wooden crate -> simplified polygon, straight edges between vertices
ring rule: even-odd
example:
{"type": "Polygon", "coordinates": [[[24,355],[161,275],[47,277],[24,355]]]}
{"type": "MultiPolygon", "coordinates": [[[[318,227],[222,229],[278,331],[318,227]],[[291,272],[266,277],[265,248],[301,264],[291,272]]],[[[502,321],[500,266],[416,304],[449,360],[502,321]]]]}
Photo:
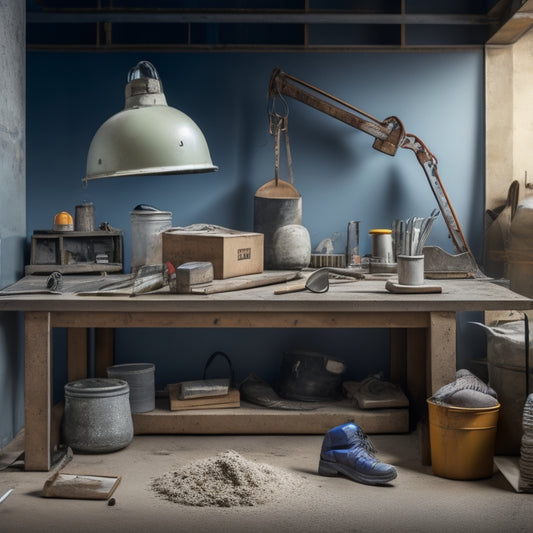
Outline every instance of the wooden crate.
{"type": "Polygon", "coordinates": [[[105,231],[82,232],[74,231],[64,232],[44,231],[35,231],[31,239],[30,264],[25,267],[25,274],[40,273],[48,273],[56,270],[62,273],[119,272],[123,272],[123,237],[122,232],[118,231],[109,232],[105,231]]]}

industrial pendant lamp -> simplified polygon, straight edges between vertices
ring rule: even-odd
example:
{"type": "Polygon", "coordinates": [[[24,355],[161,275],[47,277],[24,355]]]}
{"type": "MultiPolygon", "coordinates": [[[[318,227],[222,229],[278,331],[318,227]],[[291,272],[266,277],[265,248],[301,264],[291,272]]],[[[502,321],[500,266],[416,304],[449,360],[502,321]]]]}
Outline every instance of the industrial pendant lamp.
{"type": "Polygon", "coordinates": [[[181,111],[168,106],[159,76],[153,65],[147,61],[141,61],[129,71],[127,84],[125,90],[125,108],[107,120],[97,131],[89,147],[86,176],[82,181],[111,177],[194,173],[215,171],[219,168],[213,165],[205,137],[195,122],[181,111]]]}

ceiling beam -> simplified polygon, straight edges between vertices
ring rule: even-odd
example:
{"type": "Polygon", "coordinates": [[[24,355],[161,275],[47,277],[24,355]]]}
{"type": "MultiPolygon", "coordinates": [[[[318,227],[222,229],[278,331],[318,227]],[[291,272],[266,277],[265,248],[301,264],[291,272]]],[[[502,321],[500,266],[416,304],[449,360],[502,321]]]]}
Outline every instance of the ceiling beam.
{"type": "Polygon", "coordinates": [[[506,45],[515,43],[518,39],[533,27],[533,0],[512,0],[510,8],[511,13],[508,18],[488,40],[485,44],[489,45],[506,45]]]}
{"type": "Polygon", "coordinates": [[[65,24],[106,22],[117,23],[162,23],[218,23],[279,24],[322,24],[411,25],[489,25],[498,22],[496,18],[487,15],[437,14],[380,14],[356,13],[348,11],[315,11],[231,10],[199,10],[195,11],[187,10],[137,10],[133,11],[127,10],[78,10],[76,11],[65,11],[27,12],[27,22],[35,24],[65,24]]]}

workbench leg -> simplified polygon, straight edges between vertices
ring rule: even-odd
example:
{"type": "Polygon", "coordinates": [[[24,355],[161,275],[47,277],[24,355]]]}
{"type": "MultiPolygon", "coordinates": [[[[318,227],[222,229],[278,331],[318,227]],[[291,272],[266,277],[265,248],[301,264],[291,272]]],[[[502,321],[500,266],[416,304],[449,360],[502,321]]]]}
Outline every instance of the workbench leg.
{"type": "Polygon", "coordinates": [[[106,371],[108,367],[113,365],[114,359],[114,328],[96,328],[95,333],[95,373],[96,377],[107,377],[107,373],[106,371]]]}
{"type": "MultiPolygon", "coordinates": [[[[428,344],[428,353],[426,369],[426,383],[427,397],[431,396],[443,386],[455,380],[456,370],[456,314],[452,312],[432,312],[430,316],[430,324],[428,344]]],[[[420,426],[421,436],[421,456],[422,464],[431,465],[431,451],[429,433],[429,422],[427,409],[426,405],[420,426]]]]}
{"type": "Polygon", "coordinates": [[[87,353],[88,347],[87,328],[68,328],[67,333],[67,378],[69,382],[85,378],[87,377],[87,363],[88,357],[87,353]]]}
{"type": "Polygon", "coordinates": [[[428,380],[427,387],[430,396],[443,386],[455,380],[456,374],[456,314],[453,312],[432,312],[430,315],[430,351],[428,365],[428,380]]]}
{"type": "Polygon", "coordinates": [[[51,464],[51,440],[52,368],[51,317],[49,312],[25,312],[25,444],[24,469],[30,471],[49,471],[51,464]]]}

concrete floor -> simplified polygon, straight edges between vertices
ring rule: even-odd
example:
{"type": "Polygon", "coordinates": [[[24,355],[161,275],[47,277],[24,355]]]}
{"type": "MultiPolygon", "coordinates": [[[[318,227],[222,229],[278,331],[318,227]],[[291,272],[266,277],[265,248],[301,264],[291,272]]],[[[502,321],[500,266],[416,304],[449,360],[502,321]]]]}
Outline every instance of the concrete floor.
{"type": "Polygon", "coordinates": [[[465,531],[491,533],[531,531],[533,522],[533,494],[516,493],[497,469],[492,478],[478,481],[457,481],[436,477],[429,466],[422,466],[419,460],[419,437],[414,433],[407,435],[371,435],[380,459],[397,466],[398,476],[389,486],[377,487],[362,485],[344,478],[321,477],[317,473],[318,457],[322,436],[139,436],[125,449],[110,454],[90,455],[77,454],[62,470],[68,473],[122,476],[114,495],[117,504],[109,506],[106,501],[43,498],[40,494],[44,482],[53,472],[25,472],[15,466],[0,472],[0,496],[13,487],[14,491],[0,506],[0,531],[5,532],[127,532],[185,531],[190,532],[377,532],[452,532],[465,531]],[[208,458],[231,448],[246,459],[288,469],[303,479],[301,488],[275,502],[247,508],[189,507],[163,500],[150,489],[150,481],[159,475],[201,458],[208,458]]]}

